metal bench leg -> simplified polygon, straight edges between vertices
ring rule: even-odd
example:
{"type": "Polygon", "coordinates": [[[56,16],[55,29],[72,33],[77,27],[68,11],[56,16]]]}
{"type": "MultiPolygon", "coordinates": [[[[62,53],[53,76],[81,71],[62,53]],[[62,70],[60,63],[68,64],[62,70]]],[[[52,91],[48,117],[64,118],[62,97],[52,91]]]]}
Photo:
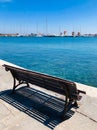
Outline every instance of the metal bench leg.
{"type": "Polygon", "coordinates": [[[65,105],[64,105],[63,118],[64,118],[66,114],[67,110],[68,103],[68,99],[66,95],[65,105]]]}
{"type": "Polygon", "coordinates": [[[74,107],[78,108],[78,104],[76,100],[74,103],[74,107]]]}
{"type": "Polygon", "coordinates": [[[30,87],[29,83],[26,83],[28,88],[29,87],[30,87]]]}
{"type": "Polygon", "coordinates": [[[13,78],[14,80],[12,93],[14,93],[16,86],[16,80],[17,79],[13,78]]]}
{"type": "Polygon", "coordinates": [[[30,87],[29,83],[23,81],[19,81],[18,85],[17,83],[16,85],[16,80],[13,76],[14,83],[13,84],[13,88],[12,92],[13,94],[16,88],[17,87],[22,84],[27,84],[27,87],[30,87]]]}

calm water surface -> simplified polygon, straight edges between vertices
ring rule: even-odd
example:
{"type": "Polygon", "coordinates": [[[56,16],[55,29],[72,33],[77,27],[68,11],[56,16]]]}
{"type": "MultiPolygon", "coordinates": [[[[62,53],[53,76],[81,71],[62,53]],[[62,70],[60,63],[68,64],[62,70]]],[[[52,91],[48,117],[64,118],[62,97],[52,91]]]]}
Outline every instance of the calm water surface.
{"type": "Polygon", "coordinates": [[[0,59],[2,59],[32,70],[37,71],[44,73],[45,73],[66,79],[78,82],[97,87],[97,38],[95,37],[74,37],[76,38],[68,37],[50,37],[35,37],[37,38],[31,37],[0,37],[0,59]]]}

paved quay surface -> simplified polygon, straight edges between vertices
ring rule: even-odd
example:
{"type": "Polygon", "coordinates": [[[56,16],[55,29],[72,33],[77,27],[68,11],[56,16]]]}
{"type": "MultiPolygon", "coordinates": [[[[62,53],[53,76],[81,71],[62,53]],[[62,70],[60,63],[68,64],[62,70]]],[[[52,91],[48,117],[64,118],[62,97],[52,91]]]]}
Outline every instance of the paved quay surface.
{"type": "MultiPolygon", "coordinates": [[[[0,61],[0,130],[28,130],[26,129],[33,130],[48,130],[52,129],[59,130],[97,130],[97,88],[95,88],[88,86],[82,84],[76,83],[78,89],[86,91],[87,94],[86,95],[82,94],[82,99],[78,102],[79,106],[78,110],[73,108],[72,111],[74,114],[68,119],[64,121],[60,120],[56,118],[49,118],[49,116],[38,111],[38,109],[29,109],[29,104],[27,104],[23,102],[19,98],[18,96],[18,99],[16,94],[15,96],[13,97],[5,93],[7,93],[12,89],[13,81],[12,77],[10,73],[5,71],[4,67],[1,66],[4,64],[11,64],[1,60],[0,61]]],[[[57,97],[64,98],[64,97],[52,92],[46,91],[46,93],[53,95],[57,97]]],[[[44,89],[38,88],[37,88],[39,92],[37,93],[40,94],[40,90],[45,91],[44,89]]],[[[30,96],[29,101],[35,96],[33,94],[31,99],[31,97],[30,96]]],[[[36,93],[35,89],[34,91],[33,89],[33,93],[36,93]]],[[[46,95],[46,99],[50,96],[46,95]]],[[[30,86],[34,88],[36,86],[30,86]]],[[[30,93],[26,93],[26,95],[28,94],[30,93]]],[[[20,97],[23,98],[23,96],[20,97]]]]}

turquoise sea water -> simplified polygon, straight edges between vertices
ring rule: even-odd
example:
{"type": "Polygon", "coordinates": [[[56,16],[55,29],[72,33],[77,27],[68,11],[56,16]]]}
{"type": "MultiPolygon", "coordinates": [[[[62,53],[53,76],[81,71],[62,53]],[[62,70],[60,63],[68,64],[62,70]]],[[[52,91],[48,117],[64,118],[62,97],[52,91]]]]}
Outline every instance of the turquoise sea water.
{"type": "Polygon", "coordinates": [[[66,79],[78,82],[97,87],[97,38],[95,37],[47,37],[0,37],[0,59],[2,59],[32,70],[37,71],[44,73],[45,73],[66,79]]]}

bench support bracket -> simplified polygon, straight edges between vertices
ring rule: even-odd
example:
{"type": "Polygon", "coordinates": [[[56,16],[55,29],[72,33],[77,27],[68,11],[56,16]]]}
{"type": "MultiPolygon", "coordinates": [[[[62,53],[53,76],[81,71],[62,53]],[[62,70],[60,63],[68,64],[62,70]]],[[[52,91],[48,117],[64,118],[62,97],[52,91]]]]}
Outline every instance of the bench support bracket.
{"type": "Polygon", "coordinates": [[[29,85],[30,84],[24,81],[18,81],[18,82],[17,84],[17,79],[13,77],[14,83],[13,84],[13,88],[12,92],[13,94],[15,90],[19,85],[24,84],[26,84],[28,88],[29,87],[31,87],[29,85]]]}

